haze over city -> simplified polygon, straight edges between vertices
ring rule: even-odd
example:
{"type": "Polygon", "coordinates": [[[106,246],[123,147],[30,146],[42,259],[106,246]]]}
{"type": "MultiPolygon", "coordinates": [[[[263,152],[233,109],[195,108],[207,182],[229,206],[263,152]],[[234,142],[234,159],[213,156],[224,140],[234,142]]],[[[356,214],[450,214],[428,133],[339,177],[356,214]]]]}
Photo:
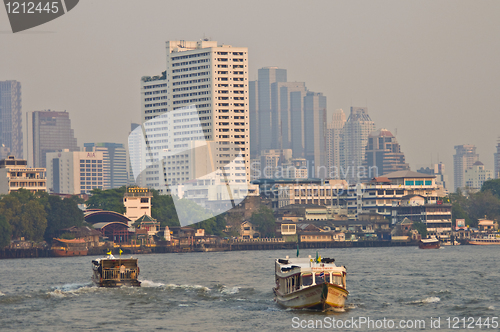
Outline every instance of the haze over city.
{"type": "Polygon", "coordinates": [[[395,134],[412,170],[441,161],[446,164],[448,177],[452,180],[454,145],[475,144],[481,160],[487,168],[492,169],[500,119],[500,62],[500,25],[498,21],[500,3],[493,1],[422,1],[418,2],[396,1],[290,1],[238,3],[226,1],[206,2],[120,1],[86,1],[61,18],[25,32],[12,35],[5,10],[0,10],[0,80],[16,80],[22,83],[22,112],[48,109],[69,112],[78,143],[105,141],[126,143],[131,121],[140,123],[140,80],[143,75],[159,75],[166,67],[165,40],[196,40],[207,38],[238,47],[249,47],[249,80],[257,80],[257,69],[267,66],[277,66],[288,70],[288,81],[306,82],[307,89],[323,93],[327,98],[328,121],[336,109],[342,108],[347,115],[351,106],[366,107],[377,128],[386,128],[395,134]]]}

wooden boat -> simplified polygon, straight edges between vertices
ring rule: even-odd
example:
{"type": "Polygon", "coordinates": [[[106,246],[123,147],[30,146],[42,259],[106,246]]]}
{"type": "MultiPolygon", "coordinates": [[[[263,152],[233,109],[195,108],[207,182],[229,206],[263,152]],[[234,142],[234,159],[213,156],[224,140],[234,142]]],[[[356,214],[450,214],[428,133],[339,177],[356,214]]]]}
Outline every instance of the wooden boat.
{"type": "Polygon", "coordinates": [[[334,264],[334,259],[326,258],[312,259],[310,255],[309,258],[296,258],[290,259],[288,256],[284,259],[277,259],[275,263],[275,277],[276,285],[273,289],[275,296],[275,301],[281,305],[289,308],[300,309],[304,308],[317,309],[325,311],[344,311],[345,302],[349,293],[346,289],[346,270],[345,266],[339,267],[334,264]]]}
{"type": "Polygon", "coordinates": [[[468,244],[475,245],[500,245],[500,235],[492,234],[488,234],[487,236],[472,238],[468,240],[468,244]]]}
{"type": "Polygon", "coordinates": [[[425,239],[421,239],[419,243],[419,248],[422,249],[439,249],[440,247],[440,240],[434,237],[430,237],[432,238],[425,239]]]}
{"type": "Polygon", "coordinates": [[[88,252],[86,241],[83,239],[66,239],[54,238],[51,249],[52,255],[57,257],[80,256],[86,256],[88,252]]]}
{"type": "Polygon", "coordinates": [[[92,269],[93,271],[92,280],[98,287],[110,287],[131,286],[138,287],[142,284],[138,279],[140,270],[138,266],[138,259],[130,258],[116,258],[112,255],[108,255],[108,257],[96,259],[92,261],[92,269]]]}

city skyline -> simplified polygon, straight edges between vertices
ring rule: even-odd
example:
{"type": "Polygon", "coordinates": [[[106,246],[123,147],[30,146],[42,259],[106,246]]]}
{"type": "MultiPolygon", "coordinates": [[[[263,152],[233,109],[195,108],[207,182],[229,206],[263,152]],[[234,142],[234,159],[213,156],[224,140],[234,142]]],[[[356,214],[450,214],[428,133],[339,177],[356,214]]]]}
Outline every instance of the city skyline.
{"type": "Polygon", "coordinates": [[[496,37],[500,30],[495,18],[500,6],[496,1],[484,1],[479,5],[464,1],[455,1],[452,8],[447,2],[424,1],[418,3],[403,3],[395,1],[338,3],[334,2],[319,2],[314,5],[293,1],[287,9],[277,4],[265,4],[270,11],[260,12],[258,2],[243,19],[237,15],[245,5],[227,4],[227,18],[224,24],[214,24],[210,18],[217,10],[202,2],[193,8],[186,4],[169,4],[168,11],[193,13],[189,25],[181,24],[182,18],[160,19],[166,5],[152,2],[146,7],[130,1],[99,3],[99,11],[89,3],[82,3],[64,17],[24,33],[8,34],[8,21],[4,11],[0,11],[0,37],[4,46],[1,51],[0,80],[16,80],[23,85],[23,112],[51,108],[71,112],[76,136],[80,142],[107,141],[126,143],[131,122],[139,122],[140,97],[137,93],[139,78],[146,74],[155,75],[165,66],[163,42],[172,39],[198,40],[205,36],[226,44],[243,45],[249,49],[249,80],[257,79],[257,69],[268,66],[288,68],[288,82],[305,81],[310,90],[323,92],[328,100],[328,120],[335,109],[349,110],[351,106],[367,107],[374,122],[394,133],[404,152],[412,170],[441,161],[448,166],[450,176],[455,145],[474,144],[487,169],[494,169],[493,158],[499,133],[496,125],[500,120],[498,89],[500,43],[496,37]],[[226,29],[227,25],[249,24],[257,20],[262,23],[249,31],[226,29]],[[287,24],[291,17],[303,20],[308,29],[287,24]],[[111,25],[107,12],[113,14],[111,25]],[[54,48],[59,57],[52,56],[54,48]],[[314,51],[320,44],[322,51],[314,51]],[[279,13],[270,17],[272,11],[279,13]]]}

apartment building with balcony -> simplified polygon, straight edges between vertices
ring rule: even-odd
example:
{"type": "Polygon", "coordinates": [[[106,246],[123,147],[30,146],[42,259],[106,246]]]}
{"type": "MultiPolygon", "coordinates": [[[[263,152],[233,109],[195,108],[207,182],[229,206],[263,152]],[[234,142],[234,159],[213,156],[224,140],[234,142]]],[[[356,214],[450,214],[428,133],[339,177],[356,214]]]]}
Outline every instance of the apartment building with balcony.
{"type": "Polygon", "coordinates": [[[395,224],[402,221],[406,218],[414,222],[421,222],[426,224],[428,235],[442,238],[446,238],[450,236],[452,229],[452,205],[444,203],[440,200],[430,203],[423,195],[408,195],[403,197],[400,201],[394,201],[392,209],[392,223],[395,224]]]}
{"type": "Polygon", "coordinates": [[[407,195],[421,195],[430,204],[437,204],[439,198],[444,196],[443,187],[435,183],[435,176],[409,171],[397,171],[382,177],[374,178],[369,182],[350,185],[344,180],[309,181],[297,182],[284,182],[275,184],[278,188],[278,207],[283,207],[292,204],[312,204],[330,206],[334,209],[345,210],[348,216],[355,217],[363,213],[377,213],[390,218],[394,201],[399,201],[407,195]]]}
{"type": "Polygon", "coordinates": [[[0,194],[8,194],[13,191],[17,191],[22,188],[30,191],[31,192],[47,191],[46,170],[45,168],[33,168],[27,167],[27,160],[21,159],[17,159],[13,156],[8,156],[6,159],[0,160],[0,194]]]}

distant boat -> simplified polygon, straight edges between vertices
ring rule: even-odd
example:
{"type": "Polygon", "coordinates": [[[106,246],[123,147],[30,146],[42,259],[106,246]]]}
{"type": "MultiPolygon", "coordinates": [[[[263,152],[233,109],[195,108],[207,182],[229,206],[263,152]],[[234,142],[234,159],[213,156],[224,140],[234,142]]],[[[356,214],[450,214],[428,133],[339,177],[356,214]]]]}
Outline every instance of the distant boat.
{"type": "Polygon", "coordinates": [[[93,271],[92,280],[98,287],[109,287],[132,286],[138,287],[142,284],[138,279],[140,271],[138,264],[138,259],[130,258],[115,258],[111,253],[108,257],[96,259],[92,261],[92,269],[93,271]]]}
{"type": "Polygon", "coordinates": [[[422,249],[439,249],[440,247],[440,240],[434,237],[430,237],[432,238],[425,239],[421,239],[419,243],[419,248],[422,249]]]}
{"type": "Polygon", "coordinates": [[[490,234],[487,235],[489,236],[485,236],[481,238],[478,237],[469,239],[468,243],[472,245],[500,245],[500,235],[490,234]]]}
{"type": "Polygon", "coordinates": [[[86,256],[88,252],[87,244],[84,239],[66,239],[54,238],[52,244],[51,251],[54,256],[58,257],[79,256],[86,256]]]}
{"type": "Polygon", "coordinates": [[[277,259],[275,263],[275,279],[276,285],[274,289],[276,303],[289,308],[300,309],[307,308],[328,311],[345,311],[344,306],[349,293],[346,289],[346,271],[345,267],[339,267],[334,264],[334,259],[325,258],[316,260],[311,258],[297,258],[289,259],[288,256],[284,259],[277,259]]]}

